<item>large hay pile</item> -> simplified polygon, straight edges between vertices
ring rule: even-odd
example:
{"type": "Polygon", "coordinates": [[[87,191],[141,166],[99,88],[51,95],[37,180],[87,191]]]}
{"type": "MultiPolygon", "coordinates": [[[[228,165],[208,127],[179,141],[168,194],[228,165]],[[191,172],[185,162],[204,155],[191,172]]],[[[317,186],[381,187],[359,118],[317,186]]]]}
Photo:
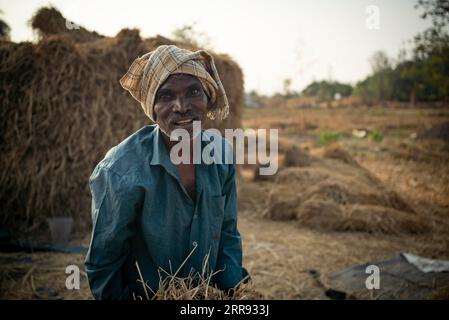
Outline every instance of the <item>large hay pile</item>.
{"type": "Polygon", "coordinates": [[[285,160],[286,167],[280,170],[275,180],[267,204],[266,216],[274,220],[296,220],[299,226],[328,231],[358,231],[372,233],[398,234],[407,233],[420,233],[429,230],[429,223],[415,212],[398,194],[383,184],[367,170],[362,167],[343,150],[334,148],[326,151],[323,158],[310,155],[296,147],[286,153],[285,160]]]}
{"type": "MultiPolygon", "coordinates": [[[[77,225],[86,228],[86,219],[90,222],[90,193],[88,187],[88,178],[94,167],[110,148],[141,127],[149,123],[141,108],[121,86],[118,81],[136,57],[154,49],[159,45],[173,42],[160,36],[150,39],[141,39],[138,30],[123,29],[113,38],[102,37],[83,29],[67,32],[63,16],[54,9],[42,9],[33,18],[32,25],[38,29],[42,39],[36,44],[0,41],[0,71],[1,127],[0,192],[2,211],[0,226],[16,231],[23,231],[31,225],[40,226],[46,217],[65,215],[74,217],[77,225]]],[[[243,99],[243,84],[241,68],[226,55],[214,55],[218,69],[229,98],[231,110],[226,122],[208,124],[220,129],[240,127],[240,111],[243,99]]]]}

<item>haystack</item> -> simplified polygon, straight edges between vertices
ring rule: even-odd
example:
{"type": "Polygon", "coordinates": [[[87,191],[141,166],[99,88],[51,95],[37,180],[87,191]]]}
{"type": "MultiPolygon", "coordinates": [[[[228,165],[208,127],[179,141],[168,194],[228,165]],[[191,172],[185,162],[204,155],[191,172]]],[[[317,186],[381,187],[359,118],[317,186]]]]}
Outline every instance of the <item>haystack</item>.
{"type": "MultiPolygon", "coordinates": [[[[118,81],[135,58],[163,44],[175,43],[160,36],[149,39],[141,39],[138,30],[123,29],[113,38],[103,37],[81,28],[69,31],[64,26],[65,18],[54,9],[40,9],[31,22],[42,37],[37,44],[0,41],[0,95],[1,99],[0,122],[1,156],[0,192],[2,211],[0,226],[15,231],[25,231],[30,225],[39,226],[49,216],[74,216],[77,226],[86,229],[90,220],[90,194],[88,186],[88,178],[93,169],[109,149],[141,127],[149,123],[140,106],[120,85],[118,81]]],[[[213,54],[230,102],[230,117],[223,123],[209,123],[218,129],[240,127],[240,110],[243,105],[243,87],[242,72],[238,65],[226,55],[213,54]]]]}
{"type": "Polygon", "coordinates": [[[36,32],[40,39],[53,35],[60,35],[65,34],[71,39],[77,42],[85,42],[94,41],[105,37],[95,32],[86,30],[84,27],[77,25],[63,17],[63,16],[58,10],[53,7],[42,7],[34,14],[30,21],[31,26],[36,32]]]}
{"type": "Polygon", "coordinates": [[[287,151],[290,166],[282,168],[277,176],[268,199],[266,217],[275,220],[296,220],[298,226],[327,231],[356,231],[372,233],[397,234],[407,233],[412,234],[429,231],[429,225],[425,219],[417,214],[405,200],[360,165],[344,150],[339,150],[334,147],[324,153],[325,157],[308,156],[306,152],[294,146],[294,150],[287,151]],[[298,159],[291,159],[296,155],[298,159]]]}
{"type": "Polygon", "coordinates": [[[288,167],[302,167],[309,166],[313,159],[313,157],[309,154],[298,147],[296,146],[292,146],[292,147],[288,149],[285,153],[285,166],[288,167]]]}

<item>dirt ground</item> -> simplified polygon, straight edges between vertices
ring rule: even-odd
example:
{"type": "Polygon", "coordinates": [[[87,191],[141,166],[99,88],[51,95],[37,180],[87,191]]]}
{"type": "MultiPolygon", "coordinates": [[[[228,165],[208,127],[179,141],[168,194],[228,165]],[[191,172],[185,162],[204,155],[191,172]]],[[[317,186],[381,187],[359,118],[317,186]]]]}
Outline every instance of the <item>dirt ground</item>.
{"type": "MultiPolygon", "coordinates": [[[[322,132],[332,132],[337,137],[333,143],[346,150],[357,162],[398,193],[420,215],[424,216],[436,228],[432,232],[419,235],[389,235],[358,232],[325,232],[303,228],[290,221],[271,221],[264,217],[267,194],[272,186],[270,181],[252,181],[251,171],[244,171],[238,180],[239,200],[239,228],[242,236],[244,249],[244,264],[251,274],[253,287],[267,299],[326,299],[322,284],[331,286],[328,276],[332,273],[354,265],[389,258],[401,252],[407,252],[435,259],[449,259],[449,201],[449,144],[439,140],[420,140],[414,138],[418,132],[428,129],[433,125],[449,120],[449,109],[375,108],[345,108],[328,109],[270,108],[258,109],[244,109],[243,128],[279,128],[280,137],[289,139],[316,155],[321,155],[327,141],[322,141],[322,132]],[[375,133],[382,139],[356,138],[352,136],[353,128],[375,133]],[[310,270],[317,270],[321,284],[310,274],[310,270]]],[[[74,254],[50,253],[0,254],[1,282],[0,298],[31,299],[91,299],[85,274],[81,270],[81,290],[69,290],[65,288],[65,267],[70,264],[78,265],[83,271],[83,256],[74,254]]],[[[89,235],[80,235],[74,244],[89,245],[89,235]]]]}
{"type": "Polygon", "coordinates": [[[260,211],[264,210],[263,205],[252,211],[251,205],[261,204],[270,187],[270,182],[257,182],[241,181],[242,189],[252,195],[259,194],[260,198],[251,202],[241,199],[248,210],[241,212],[240,226],[245,246],[245,262],[252,274],[255,287],[268,298],[283,299],[318,299],[325,298],[323,289],[307,271],[311,269],[318,270],[325,285],[329,274],[357,264],[386,259],[404,251],[436,259],[449,259],[449,229],[445,229],[449,220],[449,145],[440,140],[417,140],[412,138],[417,133],[449,119],[449,111],[440,109],[389,109],[380,108],[344,108],[330,109],[246,110],[244,125],[248,128],[280,128],[280,137],[290,138],[314,154],[321,154],[324,147],[320,147],[320,133],[327,131],[340,135],[335,144],[344,149],[361,165],[369,170],[383,182],[397,192],[419,214],[427,217],[431,224],[445,226],[431,234],[412,236],[377,235],[353,232],[321,232],[300,228],[290,222],[277,222],[260,219],[260,211]],[[352,138],[352,129],[360,129],[379,132],[383,135],[382,141],[352,138]]]}

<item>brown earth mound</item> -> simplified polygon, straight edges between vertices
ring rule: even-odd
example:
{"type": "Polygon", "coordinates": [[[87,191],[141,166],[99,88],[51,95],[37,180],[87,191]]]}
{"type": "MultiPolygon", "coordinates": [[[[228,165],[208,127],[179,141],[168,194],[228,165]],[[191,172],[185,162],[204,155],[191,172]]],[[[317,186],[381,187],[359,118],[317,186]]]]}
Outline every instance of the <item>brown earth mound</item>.
{"type": "Polygon", "coordinates": [[[285,153],[285,158],[284,162],[286,167],[305,167],[310,165],[313,160],[313,157],[305,151],[296,146],[291,147],[293,148],[288,149],[285,153]]]}
{"type": "Polygon", "coordinates": [[[297,166],[282,168],[276,178],[268,199],[266,217],[275,220],[296,220],[299,226],[328,231],[356,231],[372,233],[398,234],[405,233],[421,233],[429,230],[429,225],[425,219],[416,214],[410,206],[395,192],[383,184],[367,170],[357,164],[346,151],[334,148],[323,153],[329,158],[322,158],[312,156],[296,147],[285,156],[296,157],[289,161],[297,166]],[[305,163],[304,159],[310,160],[305,163]]]}

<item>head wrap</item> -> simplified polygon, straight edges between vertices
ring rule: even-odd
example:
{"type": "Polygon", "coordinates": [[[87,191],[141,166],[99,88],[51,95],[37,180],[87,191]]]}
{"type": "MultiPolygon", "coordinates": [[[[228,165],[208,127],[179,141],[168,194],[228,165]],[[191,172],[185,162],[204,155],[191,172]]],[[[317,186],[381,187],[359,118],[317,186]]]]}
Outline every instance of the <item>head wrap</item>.
{"type": "Polygon", "coordinates": [[[154,121],[154,115],[153,110],[156,94],[159,88],[167,79],[170,75],[180,73],[193,75],[200,81],[209,99],[210,107],[208,110],[207,116],[212,119],[225,119],[229,113],[229,107],[227,97],[214,63],[212,56],[204,50],[194,52],[171,45],[162,45],[155,50],[144,55],[138,58],[133,62],[125,75],[120,79],[120,83],[123,88],[130,92],[133,98],[140,102],[145,113],[150,119],[154,121]]]}

